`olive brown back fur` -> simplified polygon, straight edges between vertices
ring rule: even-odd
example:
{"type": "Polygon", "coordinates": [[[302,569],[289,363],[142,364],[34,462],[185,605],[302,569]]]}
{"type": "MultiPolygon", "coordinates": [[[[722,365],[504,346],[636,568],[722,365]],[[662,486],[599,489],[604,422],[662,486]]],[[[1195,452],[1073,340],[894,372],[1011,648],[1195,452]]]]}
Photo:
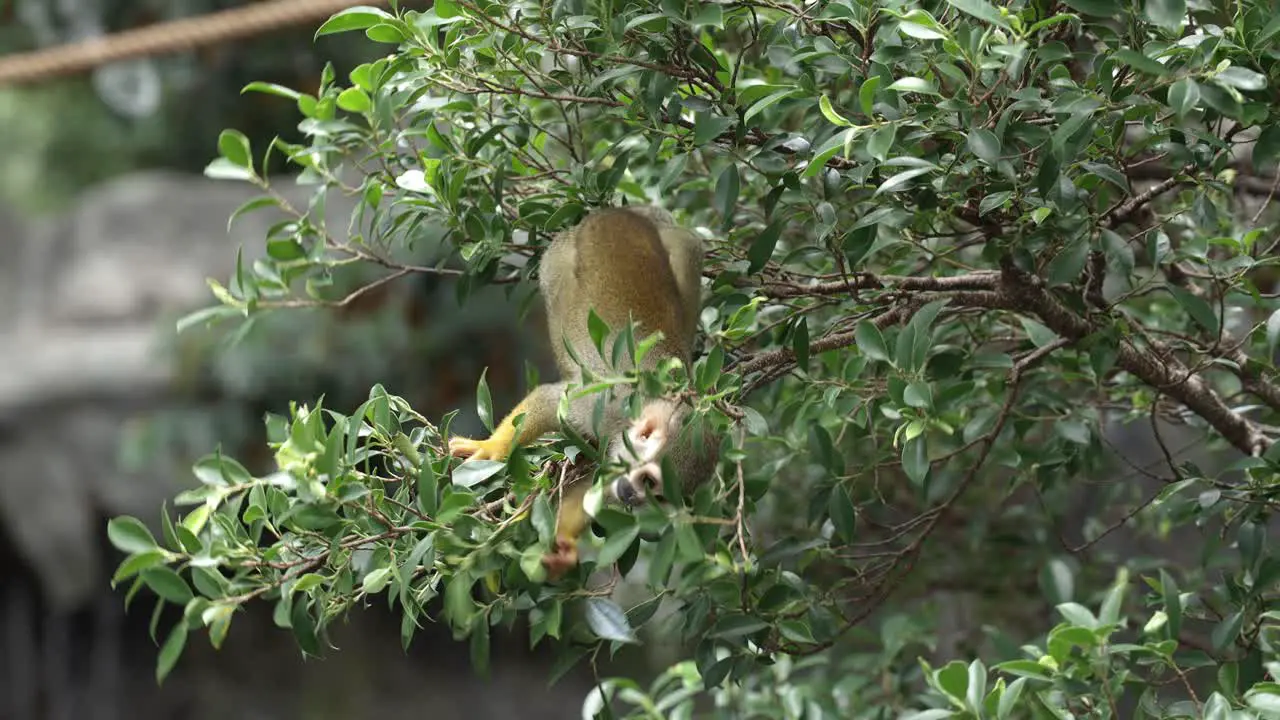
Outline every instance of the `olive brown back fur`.
{"type": "MultiPolygon", "coordinates": [[[[576,227],[557,236],[542,257],[540,287],[546,304],[550,336],[559,369],[567,377],[577,377],[580,371],[563,347],[563,337],[585,337],[589,311],[593,310],[611,329],[605,347],[607,352],[615,336],[634,320],[638,325],[638,337],[660,331],[663,336],[643,364],[650,367],[663,357],[677,357],[688,364],[696,325],[702,249],[698,236],[675,225],[669,214],[659,208],[610,208],[593,212],[576,227]],[[679,278],[673,268],[672,255],[680,255],[677,267],[686,268],[694,258],[697,264],[679,278]]],[[[594,370],[607,371],[602,358],[586,348],[576,346],[580,359],[594,370]]]]}

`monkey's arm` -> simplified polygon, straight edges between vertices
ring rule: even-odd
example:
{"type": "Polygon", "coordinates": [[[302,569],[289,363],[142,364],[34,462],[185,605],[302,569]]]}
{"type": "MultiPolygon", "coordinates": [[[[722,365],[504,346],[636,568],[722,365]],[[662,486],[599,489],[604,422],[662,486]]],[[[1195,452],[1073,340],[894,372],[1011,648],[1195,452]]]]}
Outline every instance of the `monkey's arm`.
{"type": "Polygon", "coordinates": [[[557,410],[559,399],[565,387],[565,382],[540,385],[532,390],[501,422],[489,438],[484,440],[456,437],[450,439],[449,448],[451,454],[478,460],[484,459],[505,460],[516,443],[524,444],[558,427],[557,410]],[[518,438],[516,436],[515,419],[522,414],[526,415],[518,438]]]}
{"type": "Polygon", "coordinates": [[[585,495],[592,486],[589,478],[577,482],[564,489],[557,513],[556,532],[553,548],[543,559],[543,565],[547,570],[549,579],[556,580],[577,564],[578,556],[577,545],[582,534],[590,524],[591,520],[584,507],[585,495]]]}

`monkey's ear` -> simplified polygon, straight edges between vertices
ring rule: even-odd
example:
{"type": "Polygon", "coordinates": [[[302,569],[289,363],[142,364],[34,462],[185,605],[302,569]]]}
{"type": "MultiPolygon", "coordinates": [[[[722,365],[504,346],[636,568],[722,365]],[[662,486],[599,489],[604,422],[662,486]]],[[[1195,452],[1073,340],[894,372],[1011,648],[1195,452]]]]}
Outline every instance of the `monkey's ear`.
{"type": "Polygon", "coordinates": [[[633,437],[638,440],[649,440],[652,435],[660,430],[663,423],[659,413],[655,412],[650,408],[646,408],[637,419],[633,426],[633,437]]]}
{"type": "Polygon", "coordinates": [[[657,400],[647,403],[641,410],[639,416],[632,425],[633,437],[638,440],[648,440],[655,434],[661,435],[671,430],[670,425],[676,410],[673,404],[665,400],[657,400]]]}

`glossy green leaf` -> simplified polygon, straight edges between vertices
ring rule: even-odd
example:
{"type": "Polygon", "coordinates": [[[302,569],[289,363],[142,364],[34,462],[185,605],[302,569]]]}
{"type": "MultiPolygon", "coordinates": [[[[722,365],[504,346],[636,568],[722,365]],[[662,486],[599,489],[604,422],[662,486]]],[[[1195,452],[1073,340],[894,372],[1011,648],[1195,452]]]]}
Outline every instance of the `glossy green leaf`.
{"type": "Polygon", "coordinates": [[[1205,299],[1177,286],[1169,286],[1168,290],[1193,320],[1211,335],[1216,337],[1219,332],[1220,324],[1216,310],[1205,299]]]}
{"type": "Polygon", "coordinates": [[[623,610],[615,603],[608,599],[600,597],[588,597],[586,601],[585,615],[590,628],[595,635],[606,640],[628,643],[638,642],[623,610]]]}
{"type": "Polygon", "coordinates": [[[1144,13],[1145,17],[1161,27],[1171,32],[1179,29],[1187,11],[1186,0],[1143,0],[1144,13]]]}
{"type": "Polygon", "coordinates": [[[993,165],[999,161],[1002,153],[1002,148],[999,138],[992,132],[983,128],[975,128],[968,133],[967,146],[971,152],[986,163],[993,165]]]}
{"type": "Polygon", "coordinates": [[[946,0],[948,4],[969,15],[983,21],[1009,30],[1009,25],[995,5],[990,4],[984,0],[946,0]]]}
{"type": "Polygon", "coordinates": [[[323,23],[315,33],[316,37],[332,34],[365,29],[385,20],[393,18],[387,12],[379,8],[371,6],[356,6],[347,8],[336,13],[323,23]]]}
{"type": "Polygon", "coordinates": [[[137,519],[126,516],[122,516],[109,521],[107,525],[107,536],[112,545],[122,552],[131,553],[141,553],[159,549],[157,542],[149,530],[137,519]]]}

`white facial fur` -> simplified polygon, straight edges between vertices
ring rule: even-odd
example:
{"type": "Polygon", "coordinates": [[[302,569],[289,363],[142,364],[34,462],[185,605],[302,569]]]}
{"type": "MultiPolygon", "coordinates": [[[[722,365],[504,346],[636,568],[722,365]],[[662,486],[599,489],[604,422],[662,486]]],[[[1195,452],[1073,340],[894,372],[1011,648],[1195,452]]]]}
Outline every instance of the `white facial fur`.
{"type": "Polygon", "coordinates": [[[656,400],[646,405],[639,416],[625,432],[626,443],[620,435],[611,445],[609,454],[611,460],[623,463],[629,470],[611,484],[611,493],[618,500],[630,506],[642,502],[649,491],[662,492],[661,455],[666,446],[671,433],[679,430],[671,427],[675,408],[674,404],[663,400],[656,400]]]}

